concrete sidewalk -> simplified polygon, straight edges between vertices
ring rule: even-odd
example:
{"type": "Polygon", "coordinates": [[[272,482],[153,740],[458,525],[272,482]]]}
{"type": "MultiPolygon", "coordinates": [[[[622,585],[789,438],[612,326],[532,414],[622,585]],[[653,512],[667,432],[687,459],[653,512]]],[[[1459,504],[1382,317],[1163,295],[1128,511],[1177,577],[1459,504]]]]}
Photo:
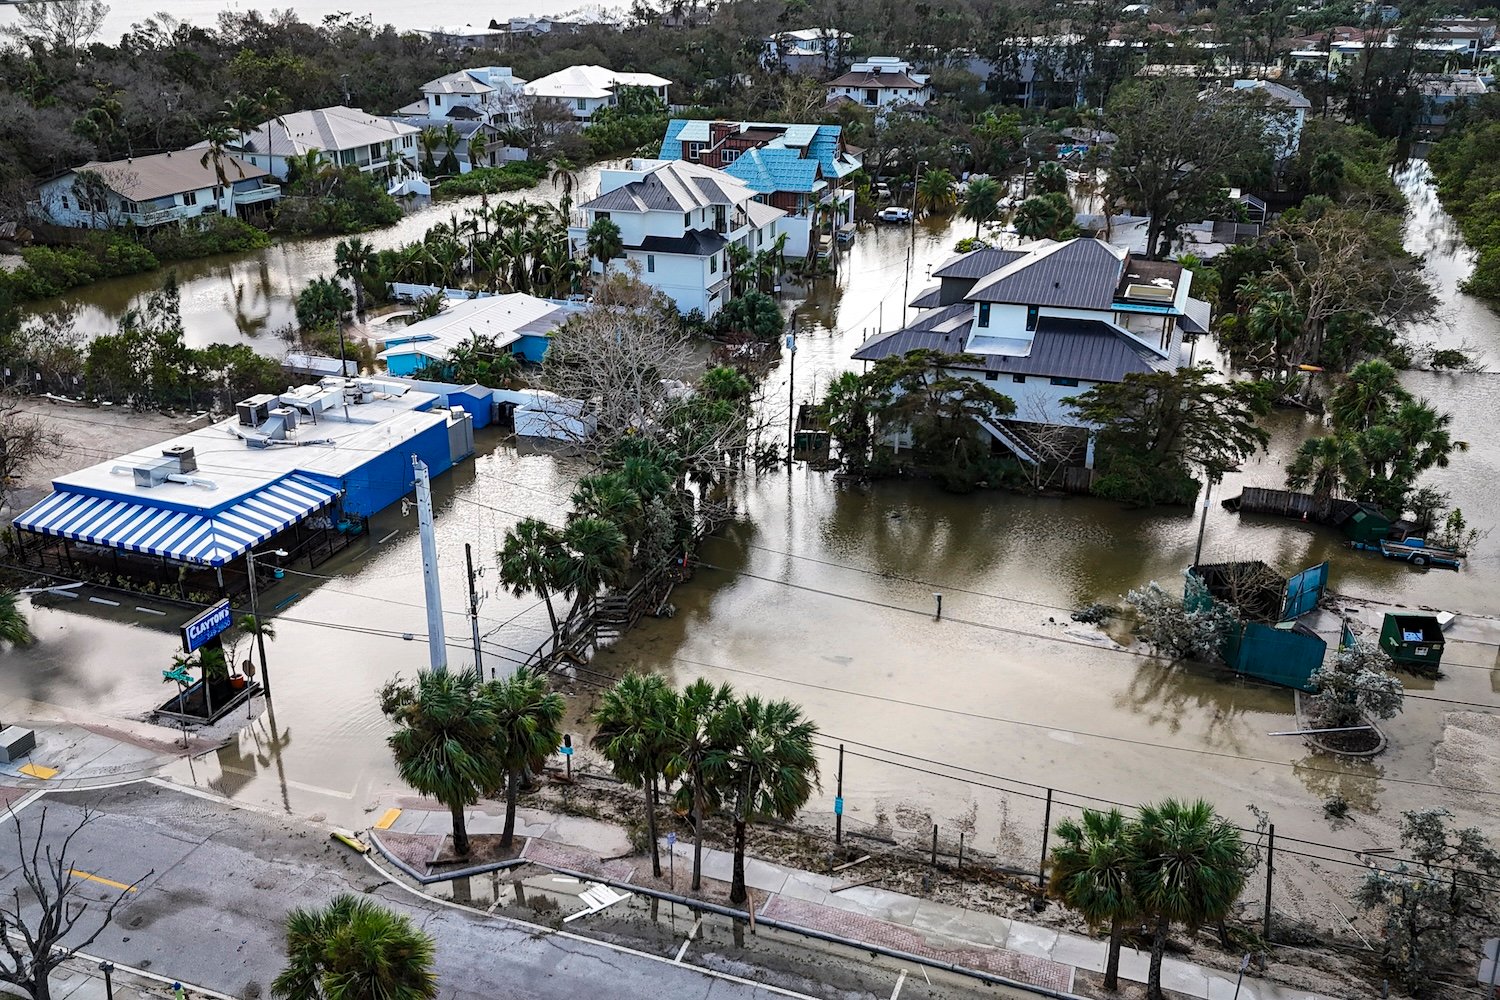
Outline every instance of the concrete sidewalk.
{"type": "MultiPolygon", "coordinates": [[[[108,984],[96,958],[76,955],[55,969],[49,979],[52,1000],[173,1000],[172,979],[148,972],[114,965],[108,984]]],[[[211,1000],[233,1000],[226,995],[187,983],[182,983],[190,1000],[207,997],[211,1000]]]]}
{"type": "MultiPolygon", "coordinates": [[[[759,916],[994,973],[1016,981],[1071,992],[1078,970],[1102,973],[1107,956],[1106,941],[867,885],[834,891],[844,880],[747,857],[745,864],[746,880],[759,916]]],[[[624,831],[612,823],[518,808],[516,834],[528,838],[520,855],[531,861],[628,882],[633,869],[618,859],[631,848],[624,831]]],[[[1163,963],[1163,988],[1197,1000],[1228,1000],[1235,995],[1235,975],[1169,957],[1163,963]]],[[[449,813],[422,806],[387,810],[374,825],[376,831],[440,839],[452,831],[449,813]]],[[[1247,977],[1239,991],[1240,1000],[1330,1000],[1317,994],[1247,977]]],[[[727,850],[703,848],[703,876],[727,884],[732,880],[733,854],[727,850]]],[[[1121,956],[1120,973],[1125,980],[1146,982],[1150,954],[1126,947],[1121,956]]],[[[469,833],[499,833],[504,817],[470,809],[467,815],[469,833]]],[[[671,852],[691,871],[692,844],[680,839],[671,852]]]]}

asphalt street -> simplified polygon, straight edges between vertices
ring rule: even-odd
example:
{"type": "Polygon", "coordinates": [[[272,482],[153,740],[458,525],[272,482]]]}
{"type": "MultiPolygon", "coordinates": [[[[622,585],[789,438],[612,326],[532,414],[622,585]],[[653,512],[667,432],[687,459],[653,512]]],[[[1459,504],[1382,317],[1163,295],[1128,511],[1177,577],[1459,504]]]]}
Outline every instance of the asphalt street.
{"type": "MultiPolygon", "coordinates": [[[[868,988],[850,989],[824,972],[768,971],[748,965],[734,970],[744,978],[776,982],[779,989],[712,975],[708,971],[521,923],[444,906],[383,879],[365,861],[315,828],[148,783],[109,790],[48,795],[24,809],[18,817],[22,842],[29,847],[45,822],[44,844],[56,848],[90,809],[92,818],[75,834],[67,858],[83,882],[80,896],[95,901],[75,931],[82,937],[95,929],[104,907],[130,885],[112,923],[87,950],[92,954],[248,1000],[269,996],[269,985],[283,965],[283,919],[292,907],[315,906],[342,892],[366,893],[409,915],[438,941],[438,974],[444,998],[576,1000],[581,997],[651,997],[655,1000],[748,1000],[807,993],[821,997],[888,996],[897,975],[877,976],[868,988]]],[[[0,828],[0,893],[20,883],[16,831],[9,822],[0,828]]],[[[919,977],[900,995],[908,998],[956,996],[952,989],[934,989],[919,977]]]]}

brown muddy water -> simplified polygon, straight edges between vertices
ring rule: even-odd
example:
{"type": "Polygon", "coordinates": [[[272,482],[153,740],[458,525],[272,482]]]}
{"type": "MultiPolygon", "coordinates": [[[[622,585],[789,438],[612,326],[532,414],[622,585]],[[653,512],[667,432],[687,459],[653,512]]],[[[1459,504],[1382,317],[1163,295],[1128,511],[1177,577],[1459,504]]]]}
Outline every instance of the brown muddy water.
{"type": "MultiPolygon", "coordinates": [[[[802,467],[763,474],[738,486],[741,519],[704,547],[705,569],[674,591],[675,618],[647,621],[573,682],[575,727],[596,685],[630,667],[661,671],[679,684],[700,676],[801,703],[832,744],[846,742],[845,816],[852,828],[874,827],[917,840],[932,827],[1018,861],[1039,854],[1044,786],[1098,799],[1130,803],[1170,794],[1208,796],[1229,817],[1249,824],[1248,803],[1271,810],[1279,833],[1356,847],[1389,843],[1399,809],[1438,803],[1492,826],[1495,796],[1454,794],[1431,774],[1450,705],[1415,701],[1389,729],[1395,748],[1372,765],[1345,765],[1310,754],[1297,739],[1267,735],[1294,727],[1291,694],[1122,652],[1068,620],[1068,610],[1096,599],[1116,604],[1125,591],[1154,579],[1174,589],[1193,554],[1198,512],[1185,509],[1130,511],[1089,499],[1038,499],[991,493],[957,497],[916,482],[849,486],[802,467]],[[1322,801],[1337,790],[1355,807],[1354,822],[1336,831],[1322,818],[1322,801]],[[943,620],[935,620],[933,592],[943,592],[943,620]]],[[[275,734],[264,717],[223,750],[177,768],[178,775],[247,800],[354,825],[399,793],[372,692],[388,676],[426,666],[422,586],[414,519],[397,508],[376,519],[370,538],[321,571],[332,581],[289,577],[268,600],[285,602],[271,654],[276,695],[275,734]]],[[[1216,503],[1246,484],[1280,486],[1287,456],[1309,429],[1306,418],[1283,414],[1271,421],[1272,448],[1216,490],[1207,521],[1205,560],[1260,558],[1287,572],[1329,558],[1339,592],[1481,614],[1500,614],[1500,561],[1493,538],[1483,541],[1463,572],[1418,572],[1341,548],[1335,535],[1297,522],[1233,517],[1216,503]]],[[[70,608],[37,610],[38,647],[6,653],[0,688],[12,717],[22,699],[105,715],[140,717],[165,693],[159,677],[175,646],[167,625],[70,608]]],[[[568,461],[489,440],[478,459],[437,483],[443,587],[453,663],[468,663],[462,556],[467,541],[486,565],[506,528],[522,515],[559,519],[576,467],[568,461]]],[[[837,278],[823,283],[800,308],[795,400],[814,399],[867,333],[898,322],[910,233],[903,226],[862,230],[837,278]]],[[[1495,376],[1408,374],[1408,385],[1451,411],[1471,450],[1432,476],[1482,529],[1495,524],[1492,484],[1500,480],[1500,447],[1490,432],[1500,395],[1495,376]]],[[[1454,293],[1469,260],[1418,165],[1401,175],[1414,203],[1409,245],[1425,252],[1450,314],[1419,338],[1480,345],[1492,364],[1500,355],[1500,324],[1486,308],[1454,293]]],[[[502,669],[542,641],[543,611],[498,590],[491,571],[482,579],[486,666],[502,669]]],[[[1452,643],[1445,680],[1412,684],[1444,698],[1496,707],[1500,678],[1493,644],[1452,643]]],[[[968,226],[919,225],[911,291],[968,226]]],[[[764,385],[765,412],[785,421],[789,369],[782,365],[764,385]]],[[[808,815],[832,822],[835,752],[823,750],[823,786],[808,815]]],[[[201,296],[222,303],[233,277],[201,277],[201,296]]]]}

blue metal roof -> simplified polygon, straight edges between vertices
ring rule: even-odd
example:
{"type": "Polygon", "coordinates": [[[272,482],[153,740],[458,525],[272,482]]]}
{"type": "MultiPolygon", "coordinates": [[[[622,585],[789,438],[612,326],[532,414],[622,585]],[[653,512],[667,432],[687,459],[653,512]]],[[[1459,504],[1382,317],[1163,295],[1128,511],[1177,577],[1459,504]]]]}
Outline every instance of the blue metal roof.
{"type": "MultiPolygon", "coordinates": [[[[760,129],[780,129],[784,132],[761,147],[743,154],[727,168],[726,172],[741,179],[761,193],[776,191],[813,193],[817,176],[814,164],[826,178],[841,178],[859,169],[859,162],[849,157],[840,159],[838,153],[842,126],[828,125],[741,122],[735,124],[760,129]],[[759,155],[761,163],[744,163],[753,155],[759,155]]],[[[669,122],[659,155],[660,159],[675,160],[682,158],[684,133],[694,141],[707,141],[707,122],[702,120],[674,119],[669,122]]]]}
{"type": "Polygon", "coordinates": [[[212,515],[189,513],[140,503],[81,493],[56,492],[15,519],[16,526],[32,532],[208,566],[221,566],[336,499],[340,490],[303,476],[293,475],[283,478],[212,515]]]}
{"type": "Polygon", "coordinates": [[[725,168],[725,172],[741,180],[759,193],[767,194],[777,191],[811,193],[817,188],[819,162],[801,158],[795,149],[759,148],[745,152],[725,168]]]}

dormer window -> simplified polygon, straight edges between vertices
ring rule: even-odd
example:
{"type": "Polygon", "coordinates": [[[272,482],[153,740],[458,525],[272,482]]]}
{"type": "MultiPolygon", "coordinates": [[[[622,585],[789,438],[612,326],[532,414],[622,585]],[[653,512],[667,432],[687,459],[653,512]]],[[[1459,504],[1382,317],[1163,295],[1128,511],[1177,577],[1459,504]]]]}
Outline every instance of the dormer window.
{"type": "Polygon", "coordinates": [[[981,302],[978,307],[978,325],[981,329],[990,327],[991,309],[991,303],[987,302],[981,302]]]}
{"type": "Polygon", "coordinates": [[[1039,307],[1035,305],[1027,306],[1026,330],[1029,332],[1035,331],[1039,320],[1039,307]]]}

